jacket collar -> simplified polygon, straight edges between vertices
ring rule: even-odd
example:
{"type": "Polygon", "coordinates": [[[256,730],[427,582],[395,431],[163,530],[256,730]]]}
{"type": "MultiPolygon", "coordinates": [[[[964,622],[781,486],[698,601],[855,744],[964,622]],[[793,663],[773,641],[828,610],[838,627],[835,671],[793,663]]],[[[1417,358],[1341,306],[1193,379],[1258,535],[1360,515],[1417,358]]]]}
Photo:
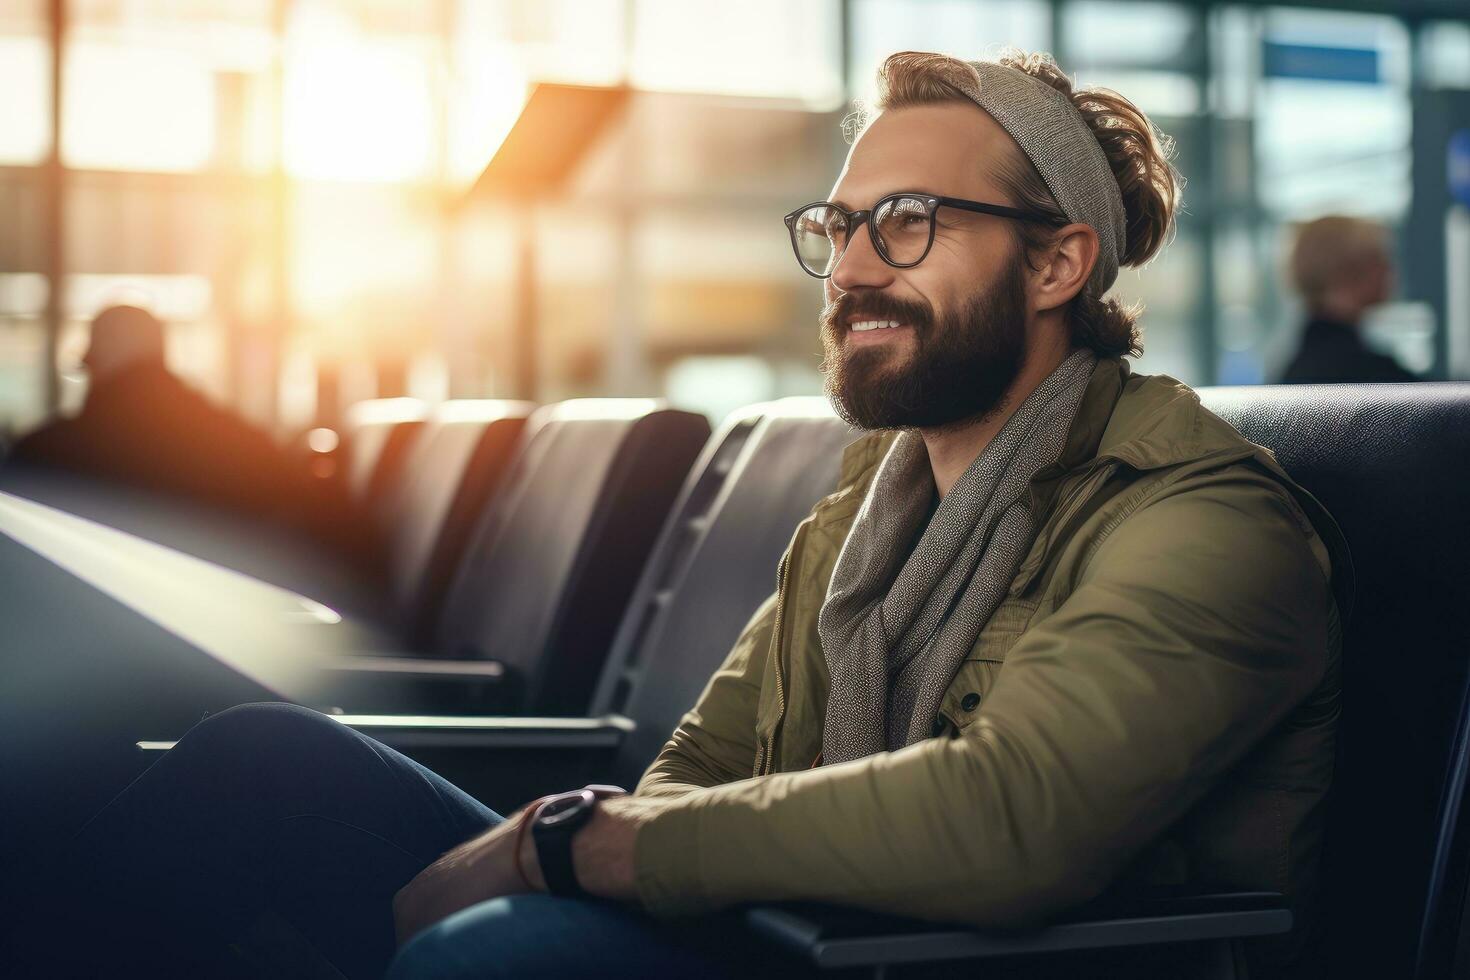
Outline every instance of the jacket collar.
{"type": "MultiPolygon", "coordinates": [[[[1252,458],[1284,484],[1304,508],[1331,556],[1333,586],[1344,622],[1351,607],[1355,579],[1349,552],[1336,523],[1313,497],[1290,478],[1269,450],[1253,444],[1227,423],[1203,407],[1195,391],[1169,376],[1133,376],[1126,361],[1114,357],[1100,358],[1078,410],[1059,461],[1039,471],[1032,481],[1032,512],[1041,524],[1065,479],[1113,460],[1139,471],[1189,464],[1216,465],[1252,458]]],[[[817,507],[817,524],[841,523],[857,510],[872,478],[896,435],[892,432],[876,432],[862,437],[845,450],[838,492],[817,507]]],[[[1028,577],[1025,567],[1018,582],[1028,577]]]]}
{"type": "MultiPolygon", "coordinates": [[[[1167,376],[1132,375],[1128,363],[1119,357],[1099,358],[1057,463],[1038,472],[1033,482],[1042,484],[1098,461],[1113,459],[1139,470],[1149,470],[1222,455],[1250,456],[1257,449],[1235,430],[1203,409],[1194,390],[1167,376]]],[[[879,465],[896,435],[892,432],[874,432],[855,441],[844,453],[839,486],[844,488],[860,482],[879,465]]]]}

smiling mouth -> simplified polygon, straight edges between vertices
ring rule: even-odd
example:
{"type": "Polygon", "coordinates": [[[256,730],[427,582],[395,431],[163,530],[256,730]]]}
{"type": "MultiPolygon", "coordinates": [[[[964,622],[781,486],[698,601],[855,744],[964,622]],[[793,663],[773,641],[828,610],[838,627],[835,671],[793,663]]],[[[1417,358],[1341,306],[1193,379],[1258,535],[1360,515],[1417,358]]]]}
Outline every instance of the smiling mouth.
{"type": "Polygon", "coordinates": [[[864,332],[876,330],[893,329],[905,326],[900,321],[892,320],[863,320],[850,322],[849,327],[850,332],[864,332]]]}

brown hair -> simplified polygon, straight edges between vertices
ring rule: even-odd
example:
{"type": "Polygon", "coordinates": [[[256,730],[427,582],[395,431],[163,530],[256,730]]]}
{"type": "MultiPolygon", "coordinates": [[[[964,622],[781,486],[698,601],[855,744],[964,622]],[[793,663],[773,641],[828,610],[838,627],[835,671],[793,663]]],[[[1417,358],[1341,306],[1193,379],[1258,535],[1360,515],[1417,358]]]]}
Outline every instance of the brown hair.
{"type": "MultiPolygon", "coordinates": [[[[1006,49],[998,63],[1027,73],[1064,94],[1076,107],[1101,145],[1121,192],[1126,220],[1126,241],[1119,261],[1124,266],[1140,266],[1152,258],[1171,235],[1183,180],[1170,162],[1174,145],[1134,104],[1116,92],[1100,88],[1077,89],[1048,54],[1006,49]]],[[[901,52],[889,56],[878,70],[877,110],[959,101],[974,104],[963,90],[977,86],[979,76],[970,64],[952,56],[927,52],[901,52]]],[[[1142,354],[1142,344],[1137,319],[1142,308],[1082,291],[1073,299],[1069,312],[1073,342],[1103,355],[1142,354]]],[[[1068,221],[1031,161],[1018,148],[994,175],[1014,206],[1039,212],[1062,223],[1068,221]]],[[[1042,224],[1013,222],[1012,226],[1029,264],[1053,242],[1053,230],[1042,224]]],[[[849,135],[854,137],[869,120],[864,106],[846,124],[849,135]]]]}

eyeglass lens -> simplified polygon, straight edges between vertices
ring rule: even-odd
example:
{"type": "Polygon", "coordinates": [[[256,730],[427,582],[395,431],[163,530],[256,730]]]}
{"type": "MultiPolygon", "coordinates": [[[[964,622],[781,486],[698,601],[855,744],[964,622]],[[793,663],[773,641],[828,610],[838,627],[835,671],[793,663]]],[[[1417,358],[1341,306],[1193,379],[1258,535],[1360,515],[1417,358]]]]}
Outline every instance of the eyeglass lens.
{"type": "MultiPolygon", "coordinates": [[[[882,256],[893,265],[911,265],[921,260],[929,244],[931,215],[927,201],[916,197],[900,196],[883,200],[869,219],[882,256]]],[[[807,271],[818,276],[829,276],[847,246],[851,224],[844,212],[828,205],[815,205],[799,215],[792,229],[798,257],[807,271]]]]}

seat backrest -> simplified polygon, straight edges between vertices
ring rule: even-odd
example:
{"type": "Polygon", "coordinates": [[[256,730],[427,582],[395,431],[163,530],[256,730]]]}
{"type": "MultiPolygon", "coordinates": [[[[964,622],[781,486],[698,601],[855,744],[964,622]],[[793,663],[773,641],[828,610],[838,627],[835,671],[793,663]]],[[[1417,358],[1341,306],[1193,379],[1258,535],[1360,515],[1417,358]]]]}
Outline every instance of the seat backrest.
{"type": "Polygon", "coordinates": [[[796,528],[820,498],[836,490],[843,451],[858,435],[832,414],[825,398],[790,398],[745,409],[727,419],[693,473],[628,606],[594,702],[596,713],[620,712],[637,722],[637,728],[624,744],[614,766],[614,776],[631,788],[702,690],[760,604],[775,591],[779,561],[796,528]]]}
{"type": "Polygon", "coordinates": [[[437,406],[426,420],[406,458],[385,531],[388,584],[408,637],[415,640],[432,637],[432,626],[475,523],[508,470],[513,452],[533,407],[529,402],[494,400],[452,400],[437,406]]]}
{"type": "Polygon", "coordinates": [[[346,423],[348,442],[347,482],[349,491],[356,501],[372,505],[394,482],[413,439],[429,412],[428,406],[419,399],[403,397],[367,400],[355,403],[348,409],[346,423]]]}
{"type": "Polygon", "coordinates": [[[1470,579],[1465,570],[1470,548],[1470,511],[1465,504],[1470,483],[1470,384],[1405,384],[1202,389],[1204,404],[1253,441],[1272,450],[1286,470],[1336,517],[1351,549],[1358,589],[1344,634],[1343,705],[1338,738],[1338,762],[1328,810],[1324,863],[1324,908],[1332,937],[1325,976],[1410,976],[1424,911],[1441,798],[1455,725],[1465,689],[1470,652],[1456,611],[1470,607],[1470,579]]]}
{"type": "Polygon", "coordinates": [[[1461,709],[1440,809],[1439,835],[1431,868],[1427,907],[1421,932],[1415,980],[1437,980],[1470,976],[1470,688],[1461,709]]]}
{"type": "Polygon", "coordinates": [[[436,644],[443,657],[496,660],[508,670],[495,710],[563,714],[585,713],[620,616],[672,504],[711,430],[704,416],[670,409],[651,399],[589,399],[547,406],[534,413],[504,484],[476,528],[445,605],[436,644]]]}

